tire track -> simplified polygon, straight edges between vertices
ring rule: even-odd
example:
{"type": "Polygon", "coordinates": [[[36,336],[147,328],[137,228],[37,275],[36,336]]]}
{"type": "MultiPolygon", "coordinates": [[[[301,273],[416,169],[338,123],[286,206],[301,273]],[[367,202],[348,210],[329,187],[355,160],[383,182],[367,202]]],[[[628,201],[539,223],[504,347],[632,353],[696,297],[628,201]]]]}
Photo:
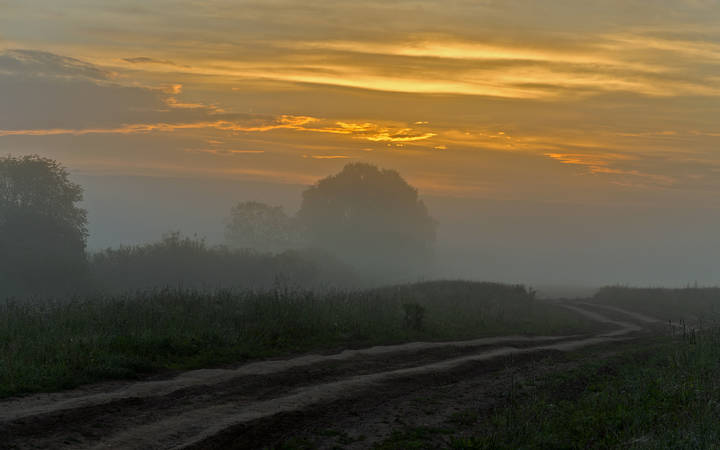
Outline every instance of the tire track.
{"type": "MultiPolygon", "coordinates": [[[[333,355],[309,355],[288,359],[256,362],[233,369],[211,369],[186,372],[168,380],[147,381],[111,387],[107,392],[100,386],[63,393],[42,395],[0,402],[0,438],[4,434],[8,443],[16,448],[35,446],[85,448],[181,448],[198,446],[229,430],[241,430],[248,424],[282,414],[296,412],[334,402],[362,397],[382,387],[424,377],[456,371],[465,366],[483,364],[499,358],[554,352],[567,352],[594,345],[628,338],[630,334],[644,330],[638,324],[610,319],[579,304],[561,304],[566,308],[594,320],[616,326],[615,330],[593,336],[530,337],[512,336],[477,339],[468,341],[433,343],[413,343],[346,351],[333,355]],[[345,364],[334,376],[326,377],[325,372],[332,373],[333,364],[345,364]],[[366,373],[356,374],[369,360],[373,361],[366,373]],[[267,381],[264,385],[252,385],[250,379],[267,381]],[[306,379],[313,369],[316,376],[306,379]]],[[[613,308],[643,322],[649,322],[629,312],[613,308]]]]}
{"type": "Polygon", "coordinates": [[[267,376],[287,371],[300,369],[322,363],[347,361],[362,357],[387,356],[398,354],[456,347],[469,348],[492,346],[507,343],[535,343],[571,339],[578,336],[503,336],[461,341],[431,342],[416,342],[396,345],[380,346],[355,350],[345,350],[337,354],[325,355],[313,354],[287,359],[269,360],[246,364],[234,369],[201,369],[184,372],[171,379],[128,383],[118,388],[117,383],[106,383],[108,391],[103,391],[103,384],[87,388],[82,388],[60,393],[42,394],[11,400],[0,401],[0,423],[48,413],[107,404],[113,401],[135,398],[160,397],[201,385],[215,385],[251,376],[267,376]]]}

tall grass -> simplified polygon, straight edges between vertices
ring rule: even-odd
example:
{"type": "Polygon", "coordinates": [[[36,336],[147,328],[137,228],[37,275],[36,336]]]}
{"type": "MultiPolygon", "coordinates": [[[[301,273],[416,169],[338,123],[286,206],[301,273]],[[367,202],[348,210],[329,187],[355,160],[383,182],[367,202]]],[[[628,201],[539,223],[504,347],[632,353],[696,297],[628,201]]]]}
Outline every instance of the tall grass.
{"type": "Polygon", "coordinates": [[[131,295],[97,296],[67,300],[6,301],[0,304],[0,397],[25,392],[56,390],[102,379],[135,377],[162,369],[183,369],[238,362],[248,359],[322,349],[392,343],[422,339],[439,340],[514,333],[574,333],[592,328],[593,324],[563,309],[535,301],[531,293],[521,287],[487,283],[435,282],[360,291],[318,291],[279,289],[260,291],[218,291],[213,293],[189,290],[165,290],[147,291],[131,295]],[[408,304],[416,305],[423,311],[421,323],[409,326],[405,316],[408,304]]]}

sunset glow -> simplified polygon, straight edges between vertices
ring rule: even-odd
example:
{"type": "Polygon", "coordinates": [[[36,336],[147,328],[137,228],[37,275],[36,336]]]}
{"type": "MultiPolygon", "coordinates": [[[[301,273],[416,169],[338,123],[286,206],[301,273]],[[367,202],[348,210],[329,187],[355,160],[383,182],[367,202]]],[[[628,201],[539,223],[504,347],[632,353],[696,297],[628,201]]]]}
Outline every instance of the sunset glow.
{"type": "Polygon", "coordinates": [[[513,179],[510,173],[476,191],[468,187],[467,171],[483,178],[510,151],[516,163],[533,169],[540,177],[549,168],[564,192],[572,192],[580,180],[589,178],[594,198],[621,195],[626,190],[717,189],[720,97],[720,35],[714,25],[720,9],[715,1],[658,2],[649,5],[614,1],[603,7],[564,2],[478,2],[474,4],[399,1],[391,6],[371,1],[354,4],[240,1],[179,2],[126,0],[114,6],[75,1],[0,2],[0,74],[6,95],[0,111],[0,150],[17,152],[42,150],[86,171],[109,167],[120,173],[136,173],[139,167],[169,167],[192,174],[227,176],[233,163],[240,169],[319,176],[342,165],[348,159],[393,166],[432,192],[441,176],[444,194],[515,197],[536,181],[513,179]],[[98,149],[92,139],[95,134],[132,148],[121,157],[113,150],[98,149]],[[71,137],[73,146],[53,145],[71,137]],[[217,157],[247,155],[242,160],[217,157]]]}

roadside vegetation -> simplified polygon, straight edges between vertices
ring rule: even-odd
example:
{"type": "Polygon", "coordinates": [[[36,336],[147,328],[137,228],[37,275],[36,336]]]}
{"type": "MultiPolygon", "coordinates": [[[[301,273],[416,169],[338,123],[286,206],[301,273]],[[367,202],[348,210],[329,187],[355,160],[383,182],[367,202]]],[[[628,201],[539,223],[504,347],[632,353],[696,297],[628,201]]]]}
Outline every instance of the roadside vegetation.
{"type": "Polygon", "coordinates": [[[423,340],[453,340],[500,334],[576,334],[597,329],[597,325],[563,308],[535,300],[533,292],[523,287],[497,284],[447,281],[414,284],[359,291],[315,291],[295,289],[277,289],[261,291],[224,291],[158,290],[130,295],[81,297],[69,300],[7,300],[0,304],[0,396],[40,391],[53,391],[105,379],[133,378],[159,371],[197,368],[242,362],[249,359],[297,353],[423,340]]]}
{"type": "Polygon", "coordinates": [[[720,408],[720,330],[716,328],[693,336],[689,335],[656,339],[607,359],[584,364],[577,368],[547,377],[533,386],[514,381],[506,393],[505,400],[490,411],[471,409],[456,413],[439,427],[410,427],[398,430],[378,447],[383,449],[428,448],[484,449],[511,448],[714,448],[720,440],[720,424],[717,420],[720,408]]]}
{"type": "Polygon", "coordinates": [[[385,449],[416,448],[444,448],[483,449],[508,448],[714,448],[720,440],[720,383],[720,330],[715,313],[720,305],[720,288],[644,289],[612,287],[600,290],[594,298],[595,302],[635,311],[675,322],[675,328],[668,327],[665,334],[617,346],[617,354],[605,359],[583,363],[575,368],[541,378],[516,376],[511,368],[505,398],[490,410],[470,409],[454,414],[442,426],[401,428],[377,447],[385,449]]]}
{"type": "Polygon", "coordinates": [[[720,427],[716,421],[720,410],[720,388],[717,383],[720,372],[720,334],[716,328],[693,338],[680,336],[670,343],[663,343],[646,349],[633,351],[620,357],[579,369],[553,379],[546,391],[528,402],[525,408],[518,404],[493,417],[492,444],[534,444],[550,446],[571,442],[580,447],[609,448],[709,448],[720,441],[720,427]]]}

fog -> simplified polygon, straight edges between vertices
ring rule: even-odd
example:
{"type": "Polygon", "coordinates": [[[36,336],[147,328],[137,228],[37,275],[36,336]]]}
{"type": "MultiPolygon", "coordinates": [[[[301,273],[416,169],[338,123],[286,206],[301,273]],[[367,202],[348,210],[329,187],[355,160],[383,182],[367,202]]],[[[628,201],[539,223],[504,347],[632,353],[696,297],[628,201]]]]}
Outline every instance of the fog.
{"type": "Polygon", "coordinates": [[[717,448],[720,441],[720,151],[720,0],[477,0],[308,0],[0,0],[0,448],[717,448]]]}
{"type": "Polygon", "coordinates": [[[169,230],[205,238],[210,245],[224,243],[224,219],[239,201],[256,201],[283,207],[291,217],[300,209],[304,188],[353,161],[396,170],[418,189],[437,225],[434,268],[424,276],[530,283],[534,285],[594,287],[610,284],[681,286],[719,283],[717,230],[720,220],[717,118],[720,114],[715,1],[615,2],[600,6],[586,2],[563,2],[538,8],[538,2],[374,2],[315,2],[308,9],[289,2],[186,2],[182,8],[151,7],[136,0],[123,0],[120,7],[72,2],[0,2],[0,93],[0,153],[18,155],[37,154],[63,163],[85,189],[90,250],[158,241],[169,230]]]}
{"type": "MultiPolygon", "coordinates": [[[[593,287],[617,284],[639,286],[681,286],[692,284],[714,285],[720,281],[716,259],[720,246],[715,237],[720,220],[718,210],[695,205],[669,210],[663,206],[628,204],[584,205],[574,203],[485,199],[424,195],[420,192],[433,218],[438,222],[435,267],[431,277],[526,283],[542,288],[593,287]]],[[[225,221],[233,204],[253,200],[282,207],[292,215],[298,210],[304,185],[203,178],[171,178],[140,176],[98,176],[75,174],[73,179],[85,187],[84,205],[89,215],[89,250],[155,241],[168,231],[180,231],[185,235],[205,237],[209,244],[223,244],[225,221]]]]}

